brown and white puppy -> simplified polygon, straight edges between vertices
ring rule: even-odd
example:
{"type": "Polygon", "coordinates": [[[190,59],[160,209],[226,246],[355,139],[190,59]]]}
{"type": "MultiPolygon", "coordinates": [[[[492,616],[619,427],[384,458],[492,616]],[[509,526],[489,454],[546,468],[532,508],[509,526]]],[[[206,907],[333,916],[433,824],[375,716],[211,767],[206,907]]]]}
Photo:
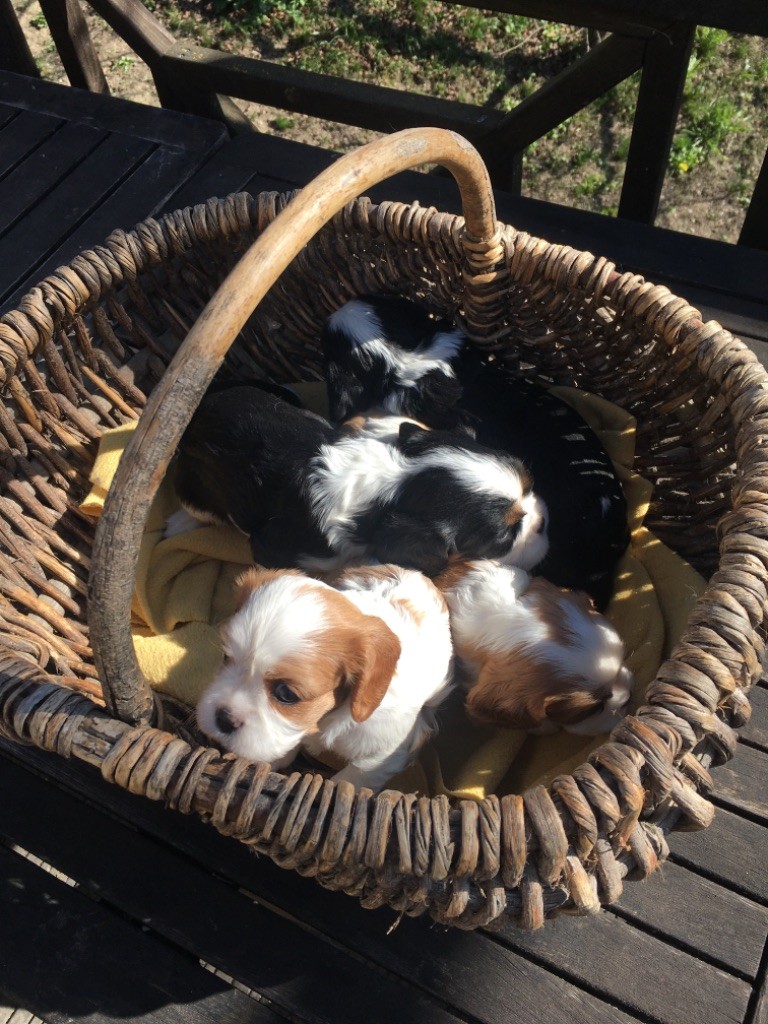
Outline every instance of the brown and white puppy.
{"type": "Polygon", "coordinates": [[[623,663],[624,645],[612,625],[596,611],[589,596],[581,592],[564,590],[540,578],[533,579],[523,570],[488,560],[456,563],[435,580],[449,605],[454,648],[467,691],[466,712],[474,723],[488,726],[520,728],[541,734],[555,731],[559,727],[576,734],[592,735],[610,731],[620,718],[632,692],[633,676],[623,663]]]}
{"type": "Polygon", "coordinates": [[[432,708],[448,694],[453,660],[446,603],[434,585],[419,573],[393,566],[379,566],[346,571],[330,585],[293,570],[250,569],[239,579],[238,610],[221,628],[225,662],[197,705],[199,727],[226,749],[253,760],[267,761],[277,768],[287,765],[303,746],[314,755],[326,750],[348,763],[336,778],[377,789],[410,762],[433,728],[432,708]]]}

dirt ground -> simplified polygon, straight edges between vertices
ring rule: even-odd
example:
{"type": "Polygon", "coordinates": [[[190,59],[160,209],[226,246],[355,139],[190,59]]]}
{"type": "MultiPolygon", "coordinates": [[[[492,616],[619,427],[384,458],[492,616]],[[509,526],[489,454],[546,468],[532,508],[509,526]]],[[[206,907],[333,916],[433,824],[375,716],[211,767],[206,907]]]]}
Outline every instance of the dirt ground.
{"type": "MultiPolygon", "coordinates": [[[[759,130],[753,135],[741,137],[737,154],[735,141],[724,145],[723,152],[712,155],[704,165],[683,176],[667,175],[656,224],[676,230],[735,242],[744,216],[745,204],[764,157],[766,141],[759,130]]],[[[153,105],[158,101],[148,69],[121,39],[96,15],[83,4],[92,39],[100,57],[110,89],[114,95],[153,105]]],[[[590,195],[584,183],[590,181],[590,165],[580,169],[579,182],[574,184],[571,174],[554,165],[550,168],[538,162],[532,174],[526,166],[523,182],[523,194],[571,206],[611,212],[618,203],[621,185],[620,172],[610,176],[598,195],[590,195]]],[[[275,109],[238,101],[259,131],[278,132],[283,136],[342,151],[355,147],[376,136],[373,132],[293,114],[283,120],[275,109]]],[[[14,5],[33,53],[45,79],[63,83],[68,82],[36,0],[14,0],[14,5]]],[[[567,146],[578,147],[591,142],[596,148],[617,145],[610,132],[598,139],[590,139],[587,133],[595,133],[592,124],[581,125],[577,116],[570,126],[567,146]]]]}

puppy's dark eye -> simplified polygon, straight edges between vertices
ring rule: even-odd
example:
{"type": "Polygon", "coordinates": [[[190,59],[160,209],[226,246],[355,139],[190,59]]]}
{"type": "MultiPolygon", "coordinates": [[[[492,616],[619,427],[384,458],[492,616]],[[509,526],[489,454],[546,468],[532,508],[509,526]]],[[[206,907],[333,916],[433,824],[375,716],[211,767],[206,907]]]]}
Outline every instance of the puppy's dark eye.
{"type": "Polygon", "coordinates": [[[300,698],[290,687],[284,680],[280,680],[273,684],[273,694],[276,700],[282,703],[289,705],[297,703],[300,698]]]}

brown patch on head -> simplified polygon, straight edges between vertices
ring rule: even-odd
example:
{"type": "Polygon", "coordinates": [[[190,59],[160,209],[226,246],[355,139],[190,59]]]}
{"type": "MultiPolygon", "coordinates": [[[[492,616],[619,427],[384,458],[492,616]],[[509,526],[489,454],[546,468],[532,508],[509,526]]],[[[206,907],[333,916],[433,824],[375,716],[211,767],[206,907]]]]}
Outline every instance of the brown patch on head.
{"type": "Polygon", "coordinates": [[[381,703],[394,673],[401,651],[400,640],[379,617],[364,614],[343,595],[331,589],[323,589],[322,598],[325,605],[326,625],[316,632],[310,645],[302,652],[283,659],[265,674],[265,682],[271,703],[281,714],[305,730],[313,731],[322,717],[349,696],[351,715],[356,722],[365,722],[381,703]],[[287,704],[277,700],[276,691],[282,681],[299,697],[297,703],[287,704]]]}
{"type": "Polygon", "coordinates": [[[394,598],[391,603],[394,607],[413,620],[417,625],[421,625],[425,617],[425,611],[406,598],[394,598]]]}
{"type": "Polygon", "coordinates": [[[561,725],[573,725],[600,711],[611,694],[610,686],[593,690],[585,688],[583,680],[554,673],[550,666],[517,648],[502,654],[474,656],[482,663],[476,681],[467,695],[466,708],[468,716],[474,723],[487,726],[526,729],[535,729],[549,722],[561,725]]]}
{"type": "Polygon", "coordinates": [[[505,525],[509,526],[513,526],[521,521],[525,515],[525,511],[520,502],[516,501],[510,505],[504,518],[505,525]]]}
{"type": "Polygon", "coordinates": [[[239,611],[247,599],[255,590],[280,577],[289,576],[300,577],[304,575],[298,570],[292,569],[267,569],[260,566],[254,565],[243,572],[235,581],[235,611],[239,611]]]}
{"type": "Polygon", "coordinates": [[[591,598],[583,592],[559,587],[540,577],[536,577],[531,580],[525,594],[526,601],[535,604],[538,619],[545,623],[553,640],[564,646],[571,646],[579,639],[568,625],[564,611],[564,606],[570,604],[583,614],[594,620],[599,620],[603,618],[595,608],[591,598]]]}
{"type": "Polygon", "coordinates": [[[431,580],[442,594],[449,591],[461,583],[466,576],[475,567],[476,562],[462,558],[461,556],[452,556],[449,560],[448,564],[444,570],[431,580]]]}

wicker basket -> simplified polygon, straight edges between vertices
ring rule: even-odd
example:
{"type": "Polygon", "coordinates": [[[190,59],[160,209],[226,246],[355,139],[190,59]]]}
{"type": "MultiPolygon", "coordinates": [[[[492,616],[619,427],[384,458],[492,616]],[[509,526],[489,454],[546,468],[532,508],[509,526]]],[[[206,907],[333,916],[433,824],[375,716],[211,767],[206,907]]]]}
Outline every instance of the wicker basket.
{"type": "Polygon", "coordinates": [[[6,735],[98,766],[106,779],[187,813],[194,811],[275,861],[361,899],[466,928],[488,925],[505,913],[528,928],[561,909],[589,913],[620,895],[623,876],[645,877],[665,858],[667,828],[705,826],[711,819],[708,764],[729,758],[749,708],[744,692],[759,676],[768,560],[768,378],[746,347],[674,295],[591,255],[548,243],[496,223],[487,174],[473,149],[454,134],[430,129],[398,133],[342,159],[297,196],[237,195],[146,222],[81,255],[35,288],[0,323],[0,361],[5,403],[0,409],[0,727],[6,735]],[[151,499],[187,421],[225,355],[235,372],[255,372],[282,381],[319,377],[318,327],[329,312],[356,294],[379,291],[404,293],[461,322],[475,343],[527,378],[585,387],[621,404],[639,420],[637,468],[656,485],[647,525],[711,579],[680,641],[649,690],[646,704],[574,773],[520,795],[457,803],[393,791],[374,795],[309,773],[276,774],[268,766],[220,754],[170,730],[176,719],[151,696],[138,671],[130,637],[129,612],[138,543],[151,499]],[[466,219],[412,206],[353,199],[377,180],[422,162],[442,162],[460,182],[466,219]],[[78,511],[100,431],[146,410],[119,469],[97,532],[78,511]]]}

